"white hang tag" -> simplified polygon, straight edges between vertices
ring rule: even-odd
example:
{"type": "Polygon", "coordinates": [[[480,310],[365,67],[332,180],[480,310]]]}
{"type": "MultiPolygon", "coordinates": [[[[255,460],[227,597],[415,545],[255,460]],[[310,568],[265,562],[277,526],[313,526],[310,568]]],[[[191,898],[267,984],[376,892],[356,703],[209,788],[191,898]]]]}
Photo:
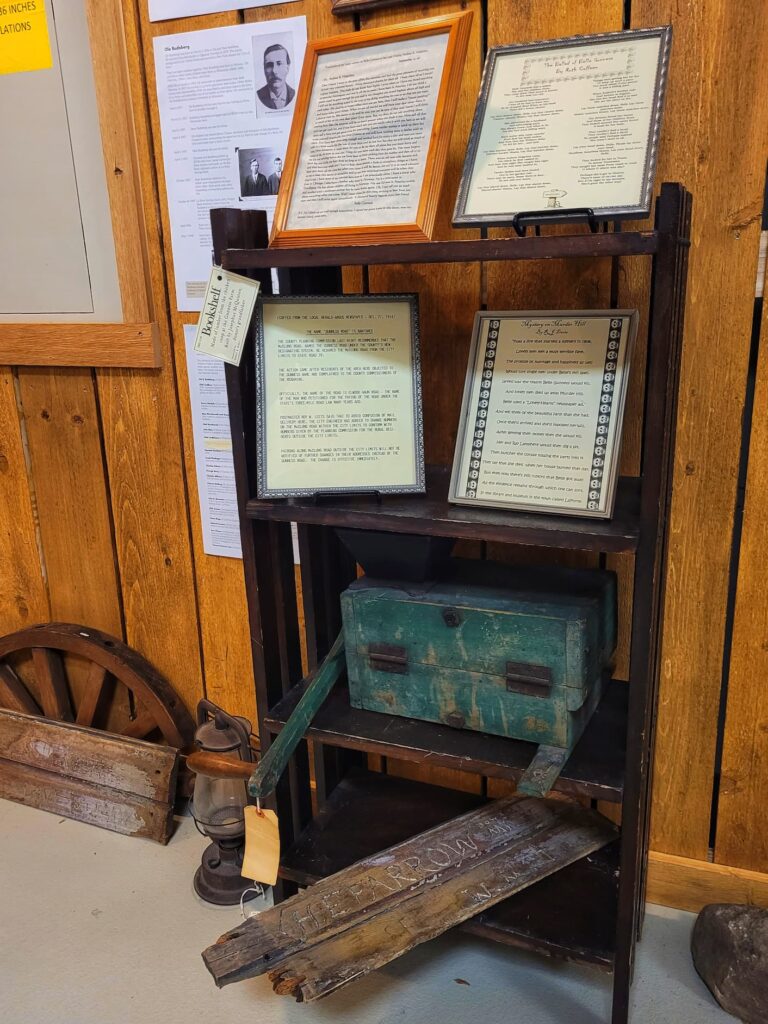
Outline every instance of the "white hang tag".
{"type": "Polygon", "coordinates": [[[207,286],[203,307],[198,323],[194,346],[196,352],[215,357],[234,365],[239,365],[260,286],[258,282],[213,265],[207,286]]]}

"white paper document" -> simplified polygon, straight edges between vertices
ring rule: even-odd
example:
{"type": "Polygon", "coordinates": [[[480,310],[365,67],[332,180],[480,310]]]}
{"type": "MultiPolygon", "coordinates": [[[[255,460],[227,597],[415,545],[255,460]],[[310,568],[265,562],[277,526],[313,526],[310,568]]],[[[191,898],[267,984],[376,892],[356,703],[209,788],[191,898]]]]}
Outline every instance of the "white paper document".
{"type": "Polygon", "coordinates": [[[579,208],[610,210],[644,206],[652,185],[647,170],[659,114],[659,62],[665,39],[658,34],[625,39],[558,48],[514,48],[497,54],[489,84],[485,86],[486,101],[468,183],[461,190],[457,215],[483,218],[508,217],[517,212],[579,208]]]}
{"type": "Polygon", "coordinates": [[[449,34],[441,34],[362,47],[357,51],[329,52],[318,57],[287,225],[288,230],[327,226],[350,227],[365,224],[394,224],[416,221],[449,34]]]}
{"type": "Polygon", "coordinates": [[[149,0],[149,21],[159,21],[215,13],[267,6],[279,2],[293,2],[293,0],[149,0]]]}
{"type": "Polygon", "coordinates": [[[266,210],[269,225],[274,209],[306,43],[306,18],[300,17],[161,36],[153,40],[166,182],[171,228],[177,308],[181,311],[201,311],[211,266],[212,252],[209,212],[216,207],[248,207],[266,210]]]}
{"type": "Polygon", "coordinates": [[[241,549],[224,363],[217,358],[195,352],[194,347],[196,326],[184,325],[185,339],[192,419],[195,459],[204,548],[205,553],[240,558],[241,549]]]}
{"type": "Polygon", "coordinates": [[[602,517],[612,513],[629,358],[637,322],[637,312],[616,310],[567,313],[540,313],[485,312],[478,314],[466,386],[451,489],[452,502],[602,517]]]}
{"type": "MultiPolygon", "coordinates": [[[[224,365],[219,359],[195,352],[194,347],[196,326],[186,324],[184,328],[197,483],[203,538],[203,546],[205,554],[237,558],[242,558],[228,405],[224,365]]],[[[291,524],[294,563],[299,564],[298,539],[295,524],[291,524]]]]}

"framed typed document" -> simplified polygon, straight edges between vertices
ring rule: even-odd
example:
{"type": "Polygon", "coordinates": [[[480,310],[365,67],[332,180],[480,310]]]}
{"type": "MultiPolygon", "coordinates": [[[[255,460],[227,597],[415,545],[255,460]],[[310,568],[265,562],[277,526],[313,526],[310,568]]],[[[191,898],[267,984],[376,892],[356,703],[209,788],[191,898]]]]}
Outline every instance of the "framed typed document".
{"type": "Polygon", "coordinates": [[[467,11],[386,28],[362,31],[308,43],[272,226],[272,247],[419,241],[431,239],[473,15],[467,11]]]}
{"type": "Polygon", "coordinates": [[[454,503],[581,516],[610,518],[613,510],[629,364],[638,322],[637,310],[530,312],[483,312],[476,315],[449,496],[454,503]]]}
{"type": "Polygon", "coordinates": [[[589,211],[601,220],[646,217],[650,211],[671,42],[671,26],[660,27],[494,47],[488,53],[453,218],[454,225],[506,225],[522,215],[541,214],[554,221],[573,210],[589,211]]]}
{"type": "Polygon", "coordinates": [[[417,295],[263,297],[256,306],[257,465],[257,497],[278,498],[338,492],[423,493],[425,489],[418,309],[417,295]]]}

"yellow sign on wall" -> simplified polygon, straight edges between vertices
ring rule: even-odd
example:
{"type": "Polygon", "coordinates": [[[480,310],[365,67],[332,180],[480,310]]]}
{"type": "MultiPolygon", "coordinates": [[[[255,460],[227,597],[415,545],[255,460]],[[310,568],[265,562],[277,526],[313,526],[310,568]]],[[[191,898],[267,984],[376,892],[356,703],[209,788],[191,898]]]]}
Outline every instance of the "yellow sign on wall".
{"type": "Polygon", "coordinates": [[[52,67],[52,61],[45,6],[45,0],[0,0],[0,74],[37,70],[52,67]]]}

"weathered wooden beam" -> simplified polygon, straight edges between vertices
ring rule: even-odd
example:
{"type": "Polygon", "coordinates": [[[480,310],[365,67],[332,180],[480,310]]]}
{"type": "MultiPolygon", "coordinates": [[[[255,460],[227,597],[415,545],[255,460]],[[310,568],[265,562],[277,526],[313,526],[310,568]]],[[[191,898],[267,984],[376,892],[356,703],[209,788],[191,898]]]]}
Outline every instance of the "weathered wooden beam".
{"type": "Polygon", "coordinates": [[[270,971],[278,991],[289,991],[301,998],[314,999],[391,959],[611,841],[617,830],[598,814],[574,805],[513,797],[493,802],[347,868],[229,932],[202,955],[218,986],[270,971]],[[317,973],[310,968],[317,955],[317,973]]]}
{"type": "Polygon", "coordinates": [[[6,710],[0,710],[0,797],[122,833],[167,842],[171,834],[179,752],[172,748],[6,710]]]}

